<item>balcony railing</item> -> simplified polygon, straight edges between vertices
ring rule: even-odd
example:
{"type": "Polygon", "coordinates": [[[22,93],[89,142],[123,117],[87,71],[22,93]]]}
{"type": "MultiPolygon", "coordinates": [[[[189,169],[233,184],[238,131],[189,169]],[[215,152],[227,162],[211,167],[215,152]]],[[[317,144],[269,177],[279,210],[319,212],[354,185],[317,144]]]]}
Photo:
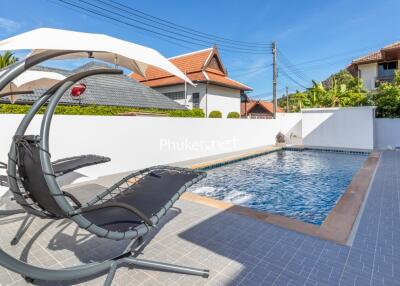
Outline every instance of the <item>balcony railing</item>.
{"type": "Polygon", "coordinates": [[[375,83],[375,87],[378,87],[381,83],[388,82],[392,82],[394,79],[394,74],[392,75],[386,75],[382,76],[384,75],[379,76],[379,74],[376,78],[375,83]]]}

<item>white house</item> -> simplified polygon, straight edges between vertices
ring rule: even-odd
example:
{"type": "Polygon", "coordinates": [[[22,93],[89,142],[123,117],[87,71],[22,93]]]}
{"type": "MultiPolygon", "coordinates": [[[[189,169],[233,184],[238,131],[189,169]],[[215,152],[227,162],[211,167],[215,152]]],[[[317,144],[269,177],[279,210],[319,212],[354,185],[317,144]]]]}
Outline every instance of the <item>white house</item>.
{"type": "Polygon", "coordinates": [[[216,110],[221,111],[224,118],[230,112],[236,112],[240,114],[241,102],[241,93],[251,90],[250,87],[229,78],[220,58],[217,47],[206,49],[170,58],[168,59],[189,77],[196,86],[187,85],[180,79],[163,71],[150,67],[147,69],[145,78],[137,74],[130,74],[131,77],[148,86],[153,88],[179,103],[190,108],[201,108],[208,115],[211,111],[216,110]]]}
{"type": "Polygon", "coordinates": [[[377,88],[381,82],[389,81],[393,80],[395,70],[399,69],[400,51],[400,42],[397,42],[384,47],[378,51],[372,53],[357,59],[353,60],[351,64],[348,69],[354,75],[359,77],[363,80],[365,88],[371,91],[377,88]]]}

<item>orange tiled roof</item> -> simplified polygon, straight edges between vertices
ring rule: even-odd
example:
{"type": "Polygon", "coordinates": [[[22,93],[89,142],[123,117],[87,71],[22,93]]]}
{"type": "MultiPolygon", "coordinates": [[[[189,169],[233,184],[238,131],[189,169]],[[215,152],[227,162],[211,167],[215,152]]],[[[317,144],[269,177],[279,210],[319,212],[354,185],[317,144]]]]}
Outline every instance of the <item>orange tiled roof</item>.
{"type": "Polygon", "coordinates": [[[352,61],[352,64],[365,64],[370,63],[377,62],[381,61],[385,59],[385,57],[384,53],[387,51],[395,50],[396,49],[400,49],[400,42],[395,42],[384,47],[378,51],[373,52],[365,56],[359,58],[352,61]]]}
{"type": "Polygon", "coordinates": [[[390,44],[384,47],[383,50],[387,50],[400,48],[400,42],[396,42],[391,44],[390,44]]]}
{"type": "MultiPolygon", "coordinates": [[[[170,58],[169,60],[183,72],[186,73],[187,77],[193,82],[209,82],[214,84],[242,90],[251,90],[250,87],[228,78],[218,54],[217,48],[207,48],[209,49],[202,50],[187,54],[170,58]],[[219,69],[208,66],[209,62],[213,57],[216,57],[220,67],[219,69]]],[[[156,68],[149,66],[146,72],[146,77],[143,77],[137,74],[132,73],[130,77],[150,87],[158,87],[171,85],[182,84],[184,81],[168,73],[156,68]]]]}
{"type": "MultiPolygon", "coordinates": [[[[265,109],[267,111],[271,113],[273,113],[273,104],[272,102],[257,100],[250,100],[252,101],[246,103],[241,103],[241,115],[243,116],[247,115],[255,106],[259,105],[265,109]],[[246,113],[247,110],[247,114],[246,113]]],[[[283,109],[278,106],[277,107],[277,112],[282,113],[280,112],[284,112],[283,109]]]]}
{"type": "Polygon", "coordinates": [[[360,58],[356,59],[351,62],[354,64],[363,64],[370,63],[382,60],[383,58],[381,51],[377,51],[379,52],[374,52],[360,58]]]}
{"type": "Polygon", "coordinates": [[[209,78],[209,82],[223,85],[229,87],[233,87],[242,90],[252,90],[252,88],[243,84],[240,83],[227,77],[226,76],[214,73],[205,71],[204,73],[206,73],[208,78],[209,78]]]}
{"type": "MultiPolygon", "coordinates": [[[[136,74],[132,74],[131,77],[137,80],[150,87],[157,87],[171,85],[179,84],[183,84],[184,82],[183,80],[179,78],[174,76],[170,76],[158,78],[154,78],[150,79],[147,80],[142,77],[141,77],[136,74]]],[[[187,74],[187,76],[192,82],[199,81],[205,81],[206,79],[203,73],[201,72],[194,72],[196,73],[187,74]]]]}

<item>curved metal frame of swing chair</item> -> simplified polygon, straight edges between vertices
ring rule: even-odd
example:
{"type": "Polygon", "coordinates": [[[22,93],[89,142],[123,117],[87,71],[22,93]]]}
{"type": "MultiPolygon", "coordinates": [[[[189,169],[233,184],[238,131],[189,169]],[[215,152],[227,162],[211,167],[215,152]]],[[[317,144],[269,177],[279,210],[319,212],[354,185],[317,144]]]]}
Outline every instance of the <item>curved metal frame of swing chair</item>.
{"type": "MultiPolygon", "coordinates": [[[[61,165],[65,166],[61,168],[57,168],[56,177],[61,176],[81,168],[100,164],[105,163],[110,161],[110,158],[102,156],[90,154],[88,155],[84,155],[69,157],[57,160],[52,162],[52,166],[61,165]],[[70,162],[73,161],[73,164],[67,167],[64,164],[70,162]]],[[[34,218],[28,213],[27,215],[23,208],[17,208],[13,209],[4,209],[0,210],[0,217],[4,217],[9,216],[20,214],[26,214],[26,215],[16,233],[10,243],[11,245],[15,245],[19,242],[23,235],[27,230],[34,218]]],[[[33,90],[27,90],[25,91],[18,91],[8,92],[0,94],[0,98],[15,95],[19,95],[34,94],[33,90]]],[[[0,186],[9,187],[8,176],[0,175],[0,186]]],[[[7,169],[7,164],[0,162],[0,169],[7,169]]]]}
{"type": "MultiPolygon", "coordinates": [[[[166,212],[188,187],[206,175],[200,172],[196,177],[182,186],[160,211],[134,228],[124,232],[113,231],[107,230],[90,222],[81,214],[80,209],[74,208],[64,195],[57,184],[50,159],[49,146],[49,136],[51,121],[56,107],[64,92],[75,83],[85,77],[98,74],[121,74],[122,71],[114,69],[98,69],[85,71],[74,75],[56,84],[46,92],[35,102],[22,120],[16,131],[14,138],[24,135],[31,121],[40,108],[49,100],[46,111],[43,117],[40,133],[40,160],[45,180],[51,195],[58,205],[65,213],[65,217],[72,220],[82,228],[97,236],[115,240],[128,239],[132,240],[130,247],[136,242],[140,243],[151,228],[157,224],[166,212]]],[[[46,269],[27,264],[9,255],[0,248],[0,264],[6,268],[22,275],[29,281],[38,280],[61,281],[85,278],[108,271],[104,285],[111,285],[113,278],[118,267],[122,264],[126,264],[143,268],[200,276],[206,278],[210,275],[208,270],[174,265],[160,262],[138,259],[132,255],[131,248],[115,258],[100,262],[95,262],[63,269],[46,269]]],[[[13,139],[9,154],[7,173],[9,177],[10,188],[17,203],[19,203],[27,213],[41,217],[48,217],[45,210],[34,203],[28,202],[24,193],[20,189],[17,176],[17,147],[13,139]]],[[[78,51],[45,51],[13,65],[0,79],[0,90],[20,74],[31,67],[46,60],[78,51]]],[[[120,185],[128,180],[147,173],[164,168],[171,170],[184,171],[190,171],[182,168],[158,166],[145,169],[130,175],[115,184],[106,191],[88,203],[85,207],[97,207],[96,204],[101,204],[114,191],[119,189],[120,185]]],[[[91,51],[85,51],[89,56],[91,51]]]]}

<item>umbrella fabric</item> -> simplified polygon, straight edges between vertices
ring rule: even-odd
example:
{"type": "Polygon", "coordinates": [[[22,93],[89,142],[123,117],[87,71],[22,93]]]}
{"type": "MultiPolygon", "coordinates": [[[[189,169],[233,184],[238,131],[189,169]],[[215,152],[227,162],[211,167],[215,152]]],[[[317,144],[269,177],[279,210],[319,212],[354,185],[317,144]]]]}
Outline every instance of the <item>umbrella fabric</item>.
{"type": "MultiPolygon", "coordinates": [[[[50,87],[60,81],[66,78],[65,76],[55,72],[40,71],[28,70],[23,73],[16,78],[9,84],[1,90],[0,95],[1,97],[1,94],[17,92],[26,91],[31,91],[38,88],[46,88],[50,87]]],[[[13,104],[17,99],[19,94],[14,94],[9,96],[10,100],[13,104]]],[[[5,70],[0,71],[0,76],[7,71],[5,70]]]]}
{"type": "Polygon", "coordinates": [[[153,66],[167,72],[180,78],[191,84],[193,83],[174,65],[167,59],[155,50],[150,48],[102,34],[95,34],[48,28],[41,28],[26,32],[4,40],[0,41],[0,50],[32,50],[30,56],[49,50],[58,51],[76,51],[78,52],[59,57],[57,59],[85,58],[91,57],[127,68],[144,76],[148,65],[153,66]],[[87,51],[93,51],[89,54],[87,51]]]}

